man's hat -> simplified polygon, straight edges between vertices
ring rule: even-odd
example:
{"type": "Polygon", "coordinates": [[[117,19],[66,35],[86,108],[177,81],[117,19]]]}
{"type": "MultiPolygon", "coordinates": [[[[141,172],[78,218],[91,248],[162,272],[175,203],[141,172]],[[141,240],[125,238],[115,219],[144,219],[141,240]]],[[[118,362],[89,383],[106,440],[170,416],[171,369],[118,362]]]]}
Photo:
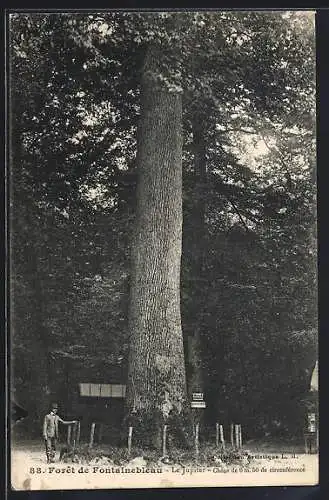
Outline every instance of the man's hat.
{"type": "Polygon", "coordinates": [[[53,403],[51,406],[51,409],[58,409],[58,407],[57,403],[53,403]]]}

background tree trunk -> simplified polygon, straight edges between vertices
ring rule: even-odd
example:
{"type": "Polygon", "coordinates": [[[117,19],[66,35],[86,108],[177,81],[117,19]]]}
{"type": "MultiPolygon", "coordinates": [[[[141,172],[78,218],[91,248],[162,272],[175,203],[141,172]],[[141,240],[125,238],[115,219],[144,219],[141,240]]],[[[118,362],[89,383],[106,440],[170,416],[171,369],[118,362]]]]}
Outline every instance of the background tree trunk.
{"type": "Polygon", "coordinates": [[[202,345],[201,341],[204,303],[206,299],[204,275],[205,241],[206,236],[205,225],[206,199],[205,187],[206,181],[206,153],[202,118],[195,117],[192,128],[193,138],[194,166],[194,196],[192,212],[193,235],[192,244],[192,274],[194,278],[194,285],[193,289],[195,296],[195,302],[200,306],[195,309],[194,326],[194,330],[188,337],[188,393],[192,399],[192,392],[204,392],[204,377],[202,363],[202,345]]]}
{"type": "Polygon", "coordinates": [[[138,142],[137,159],[139,175],[137,193],[137,217],[132,248],[132,266],[129,321],[130,337],[130,352],[128,373],[127,410],[135,409],[144,413],[165,416],[166,410],[171,409],[181,412],[186,395],[186,383],[180,305],[180,276],[182,237],[182,112],[181,95],[158,87],[150,76],[150,69],[154,63],[152,54],[144,67],[142,82],[141,113],[138,142]]]}
{"type": "Polygon", "coordinates": [[[31,433],[36,432],[40,435],[41,424],[45,414],[49,409],[50,400],[49,373],[49,356],[47,342],[47,336],[42,317],[44,297],[41,280],[39,266],[40,261],[38,235],[35,219],[36,215],[33,209],[33,204],[27,194],[23,155],[22,130],[20,124],[19,105],[16,111],[14,100],[10,131],[10,203],[9,223],[12,230],[10,236],[10,272],[11,290],[10,313],[10,328],[12,347],[11,367],[12,383],[11,389],[15,392],[16,396],[28,411],[27,427],[31,433]],[[16,306],[16,298],[20,292],[18,288],[22,282],[30,292],[28,317],[22,318],[16,306]],[[19,384],[15,381],[20,380],[18,374],[21,369],[19,360],[15,358],[15,346],[23,344],[27,354],[26,367],[28,371],[27,378],[19,384]],[[32,393],[36,397],[31,397],[32,393]]]}

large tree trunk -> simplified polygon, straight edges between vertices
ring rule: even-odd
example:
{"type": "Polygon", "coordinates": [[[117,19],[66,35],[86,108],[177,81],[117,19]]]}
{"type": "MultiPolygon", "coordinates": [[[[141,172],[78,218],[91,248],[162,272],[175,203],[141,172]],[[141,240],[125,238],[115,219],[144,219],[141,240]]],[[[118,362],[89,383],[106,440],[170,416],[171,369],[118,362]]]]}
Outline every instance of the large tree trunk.
{"type": "Polygon", "coordinates": [[[127,402],[128,411],[135,409],[141,414],[158,415],[166,416],[168,409],[181,413],[186,396],[186,386],[183,341],[181,324],[180,301],[180,276],[182,237],[182,112],[181,95],[158,87],[150,76],[150,69],[154,63],[153,56],[149,54],[142,80],[141,117],[138,134],[138,144],[137,161],[139,175],[137,193],[137,208],[135,232],[132,248],[132,266],[129,319],[130,339],[130,351],[128,375],[127,402]]]}

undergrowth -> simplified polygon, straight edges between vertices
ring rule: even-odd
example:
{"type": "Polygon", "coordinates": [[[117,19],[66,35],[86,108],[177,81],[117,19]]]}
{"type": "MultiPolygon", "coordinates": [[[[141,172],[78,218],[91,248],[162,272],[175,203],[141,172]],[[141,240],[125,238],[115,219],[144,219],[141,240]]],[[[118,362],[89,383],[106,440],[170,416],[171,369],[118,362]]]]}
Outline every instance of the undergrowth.
{"type": "Polygon", "coordinates": [[[138,447],[133,447],[129,456],[127,448],[123,448],[106,445],[98,445],[90,449],[87,445],[83,445],[69,450],[63,454],[62,462],[66,463],[70,462],[90,464],[100,464],[125,465],[136,460],[140,460],[147,467],[158,466],[160,464],[192,466],[196,464],[202,465],[219,464],[224,464],[228,465],[241,462],[248,453],[242,450],[228,449],[224,451],[213,445],[204,445],[196,455],[195,450],[188,449],[170,448],[164,457],[159,450],[149,449],[145,449],[138,447]]]}

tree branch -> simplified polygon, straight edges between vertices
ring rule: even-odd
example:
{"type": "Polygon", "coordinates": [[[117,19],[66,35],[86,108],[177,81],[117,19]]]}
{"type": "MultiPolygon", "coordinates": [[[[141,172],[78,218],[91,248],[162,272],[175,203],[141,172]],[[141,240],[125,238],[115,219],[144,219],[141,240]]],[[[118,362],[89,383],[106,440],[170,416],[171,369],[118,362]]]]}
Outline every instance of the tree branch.
{"type": "Polygon", "coordinates": [[[216,131],[219,135],[223,135],[230,132],[240,132],[252,135],[256,135],[259,133],[256,131],[254,131],[242,128],[236,127],[238,128],[233,128],[222,130],[216,130],[216,131]]]}
{"type": "Polygon", "coordinates": [[[226,198],[232,206],[234,210],[237,214],[241,222],[245,228],[247,232],[251,232],[250,231],[238,208],[236,206],[234,202],[224,193],[223,193],[226,198]]]}

